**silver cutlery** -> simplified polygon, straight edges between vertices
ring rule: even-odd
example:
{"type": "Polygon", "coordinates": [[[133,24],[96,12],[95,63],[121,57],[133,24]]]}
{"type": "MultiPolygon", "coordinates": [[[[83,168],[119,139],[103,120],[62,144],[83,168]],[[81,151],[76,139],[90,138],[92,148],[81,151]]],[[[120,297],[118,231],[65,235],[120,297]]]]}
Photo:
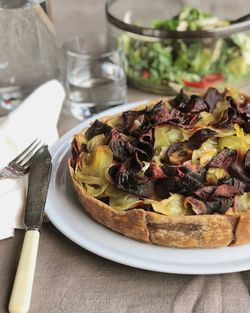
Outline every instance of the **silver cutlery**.
{"type": "Polygon", "coordinates": [[[0,171],[0,179],[3,178],[17,178],[26,174],[29,170],[32,158],[37,150],[42,146],[42,144],[41,140],[35,139],[30,145],[15,158],[5,167],[1,170],[0,171]]]}
{"type": "Polygon", "coordinates": [[[51,161],[51,157],[47,146],[42,146],[35,154],[31,162],[27,198],[25,214],[25,218],[26,232],[18,265],[15,279],[9,304],[9,313],[27,313],[29,310],[31,298],[34,275],[41,227],[42,225],[45,204],[48,190],[52,164],[51,161]]]}

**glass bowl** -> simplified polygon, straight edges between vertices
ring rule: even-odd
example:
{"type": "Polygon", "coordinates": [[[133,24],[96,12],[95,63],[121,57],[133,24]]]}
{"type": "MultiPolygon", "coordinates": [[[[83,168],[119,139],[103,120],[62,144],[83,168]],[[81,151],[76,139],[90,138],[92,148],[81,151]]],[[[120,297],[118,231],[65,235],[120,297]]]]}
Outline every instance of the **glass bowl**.
{"type": "Polygon", "coordinates": [[[126,57],[126,72],[129,84],[145,91],[171,95],[184,86],[191,91],[199,92],[211,86],[221,88],[227,85],[243,88],[249,82],[250,74],[250,15],[245,15],[249,0],[233,0],[185,1],[185,4],[210,13],[219,19],[218,27],[214,28],[190,30],[180,25],[178,30],[160,29],[152,26],[156,21],[169,19],[177,15],[183,8],[183,0],[142,0],[138,1],[130,0],[108,0],[106,4],[106,16],[108,23],[109,43],[114,46],[123,46],[126,57]],[[226,19],[229,23],[220,25],[220,21],[226,19]]]}

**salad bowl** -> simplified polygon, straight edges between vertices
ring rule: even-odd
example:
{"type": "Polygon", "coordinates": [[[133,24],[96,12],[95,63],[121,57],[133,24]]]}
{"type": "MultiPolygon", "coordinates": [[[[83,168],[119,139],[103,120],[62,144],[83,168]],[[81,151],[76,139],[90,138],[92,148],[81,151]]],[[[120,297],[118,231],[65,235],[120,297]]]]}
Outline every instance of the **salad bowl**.
{"type": "Polygon", "coordinates": [[[137,2],[130,0],[109,0],[106,4],[106,13],[108,24],[110,44],[123,46],[126,57],[126,71],[129,83],[142,90],[163,94],[172,95],[183,86],[195,92],[201,91],[211,86],[222,87],[226,85],[235,86],[241,88],[248,82],[250,74],[250,21],[246,13],[247,1],[236,2],[231,0],[218,2],[213,0],[208,3],[200,3],[199,7],[183,6],[182,1],[170,1],[158,0],[154,1],[144,0],[137,2]],[[230,15],[225,15],[225,6],[231,6],[230,15]]]}

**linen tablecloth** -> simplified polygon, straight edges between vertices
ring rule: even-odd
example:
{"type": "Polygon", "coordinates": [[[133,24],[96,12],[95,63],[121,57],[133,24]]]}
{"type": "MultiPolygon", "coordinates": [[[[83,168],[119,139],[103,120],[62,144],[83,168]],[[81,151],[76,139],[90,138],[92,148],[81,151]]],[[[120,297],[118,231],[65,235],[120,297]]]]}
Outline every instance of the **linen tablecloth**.
{"type": "MultiPolygon", "coordinates": [[[[183,275],[165,274],[137,269],[115,263],[97,256],[77,246],[58,232],[52,224],[44,225],[41,236],[30,312],[35,313],[141,313],[244,313],[250,312],[250,271],[239,273],[216,275],[183,275]]],[[[23,236],[23,232],[17,231],[16,238],[0,241],[0,313],[6,312],[23,236]]]]}
{"type": "MultiPolygon", "coordinates": [[[[97,256],[79,247],[57,231],[52,224],[46,224],[42,229],[30,312],[35,313],[148,313],[244,313],[250,312],[250,271],[239,273],[216,275],[182,275],[166,274],[141,270],[121,265],[97,256]]],[[[53,18],[57,29],[59,43],[73,35],[94,27],[98,30],[102,29],[104,24],[103,7],[104,0],[52,0],[52,7],[53,18]]],[[[16,231],[16,237],[0,242],[0,313],[7,312],[7,308],[23,238],[23,231],[16,231]]],[[[60,136],[77,123],[70,115],[67,105],[64,106],[59,125],[60,136]]],[[[152,95],[129,89],[128,96],[128,101],[133,101],[155,97],[152,95]]]]}

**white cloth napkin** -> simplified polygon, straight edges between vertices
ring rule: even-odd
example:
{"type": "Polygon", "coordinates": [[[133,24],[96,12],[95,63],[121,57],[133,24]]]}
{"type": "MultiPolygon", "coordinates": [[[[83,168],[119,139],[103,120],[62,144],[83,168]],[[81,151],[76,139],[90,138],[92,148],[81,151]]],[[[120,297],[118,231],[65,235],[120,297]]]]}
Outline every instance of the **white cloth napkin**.
{"type": "MultiPolygon", "coordinates": [[[[37,89],[16,109],[6,117],[0,120],[0,168],[5,166],[16,156],[30,144],[34,139],[39,138],[46,144],[51,145],[58,139],[57,124],[65,95],[62,85],[57,80],[53,80],[46,83],[37,89]]],[[[15,228],[24,228],[23,217],[28,180],[27,176],[16,179],[4,179],[0,180],[0,239],[7,238],[13,236],[15,228]]]]}

